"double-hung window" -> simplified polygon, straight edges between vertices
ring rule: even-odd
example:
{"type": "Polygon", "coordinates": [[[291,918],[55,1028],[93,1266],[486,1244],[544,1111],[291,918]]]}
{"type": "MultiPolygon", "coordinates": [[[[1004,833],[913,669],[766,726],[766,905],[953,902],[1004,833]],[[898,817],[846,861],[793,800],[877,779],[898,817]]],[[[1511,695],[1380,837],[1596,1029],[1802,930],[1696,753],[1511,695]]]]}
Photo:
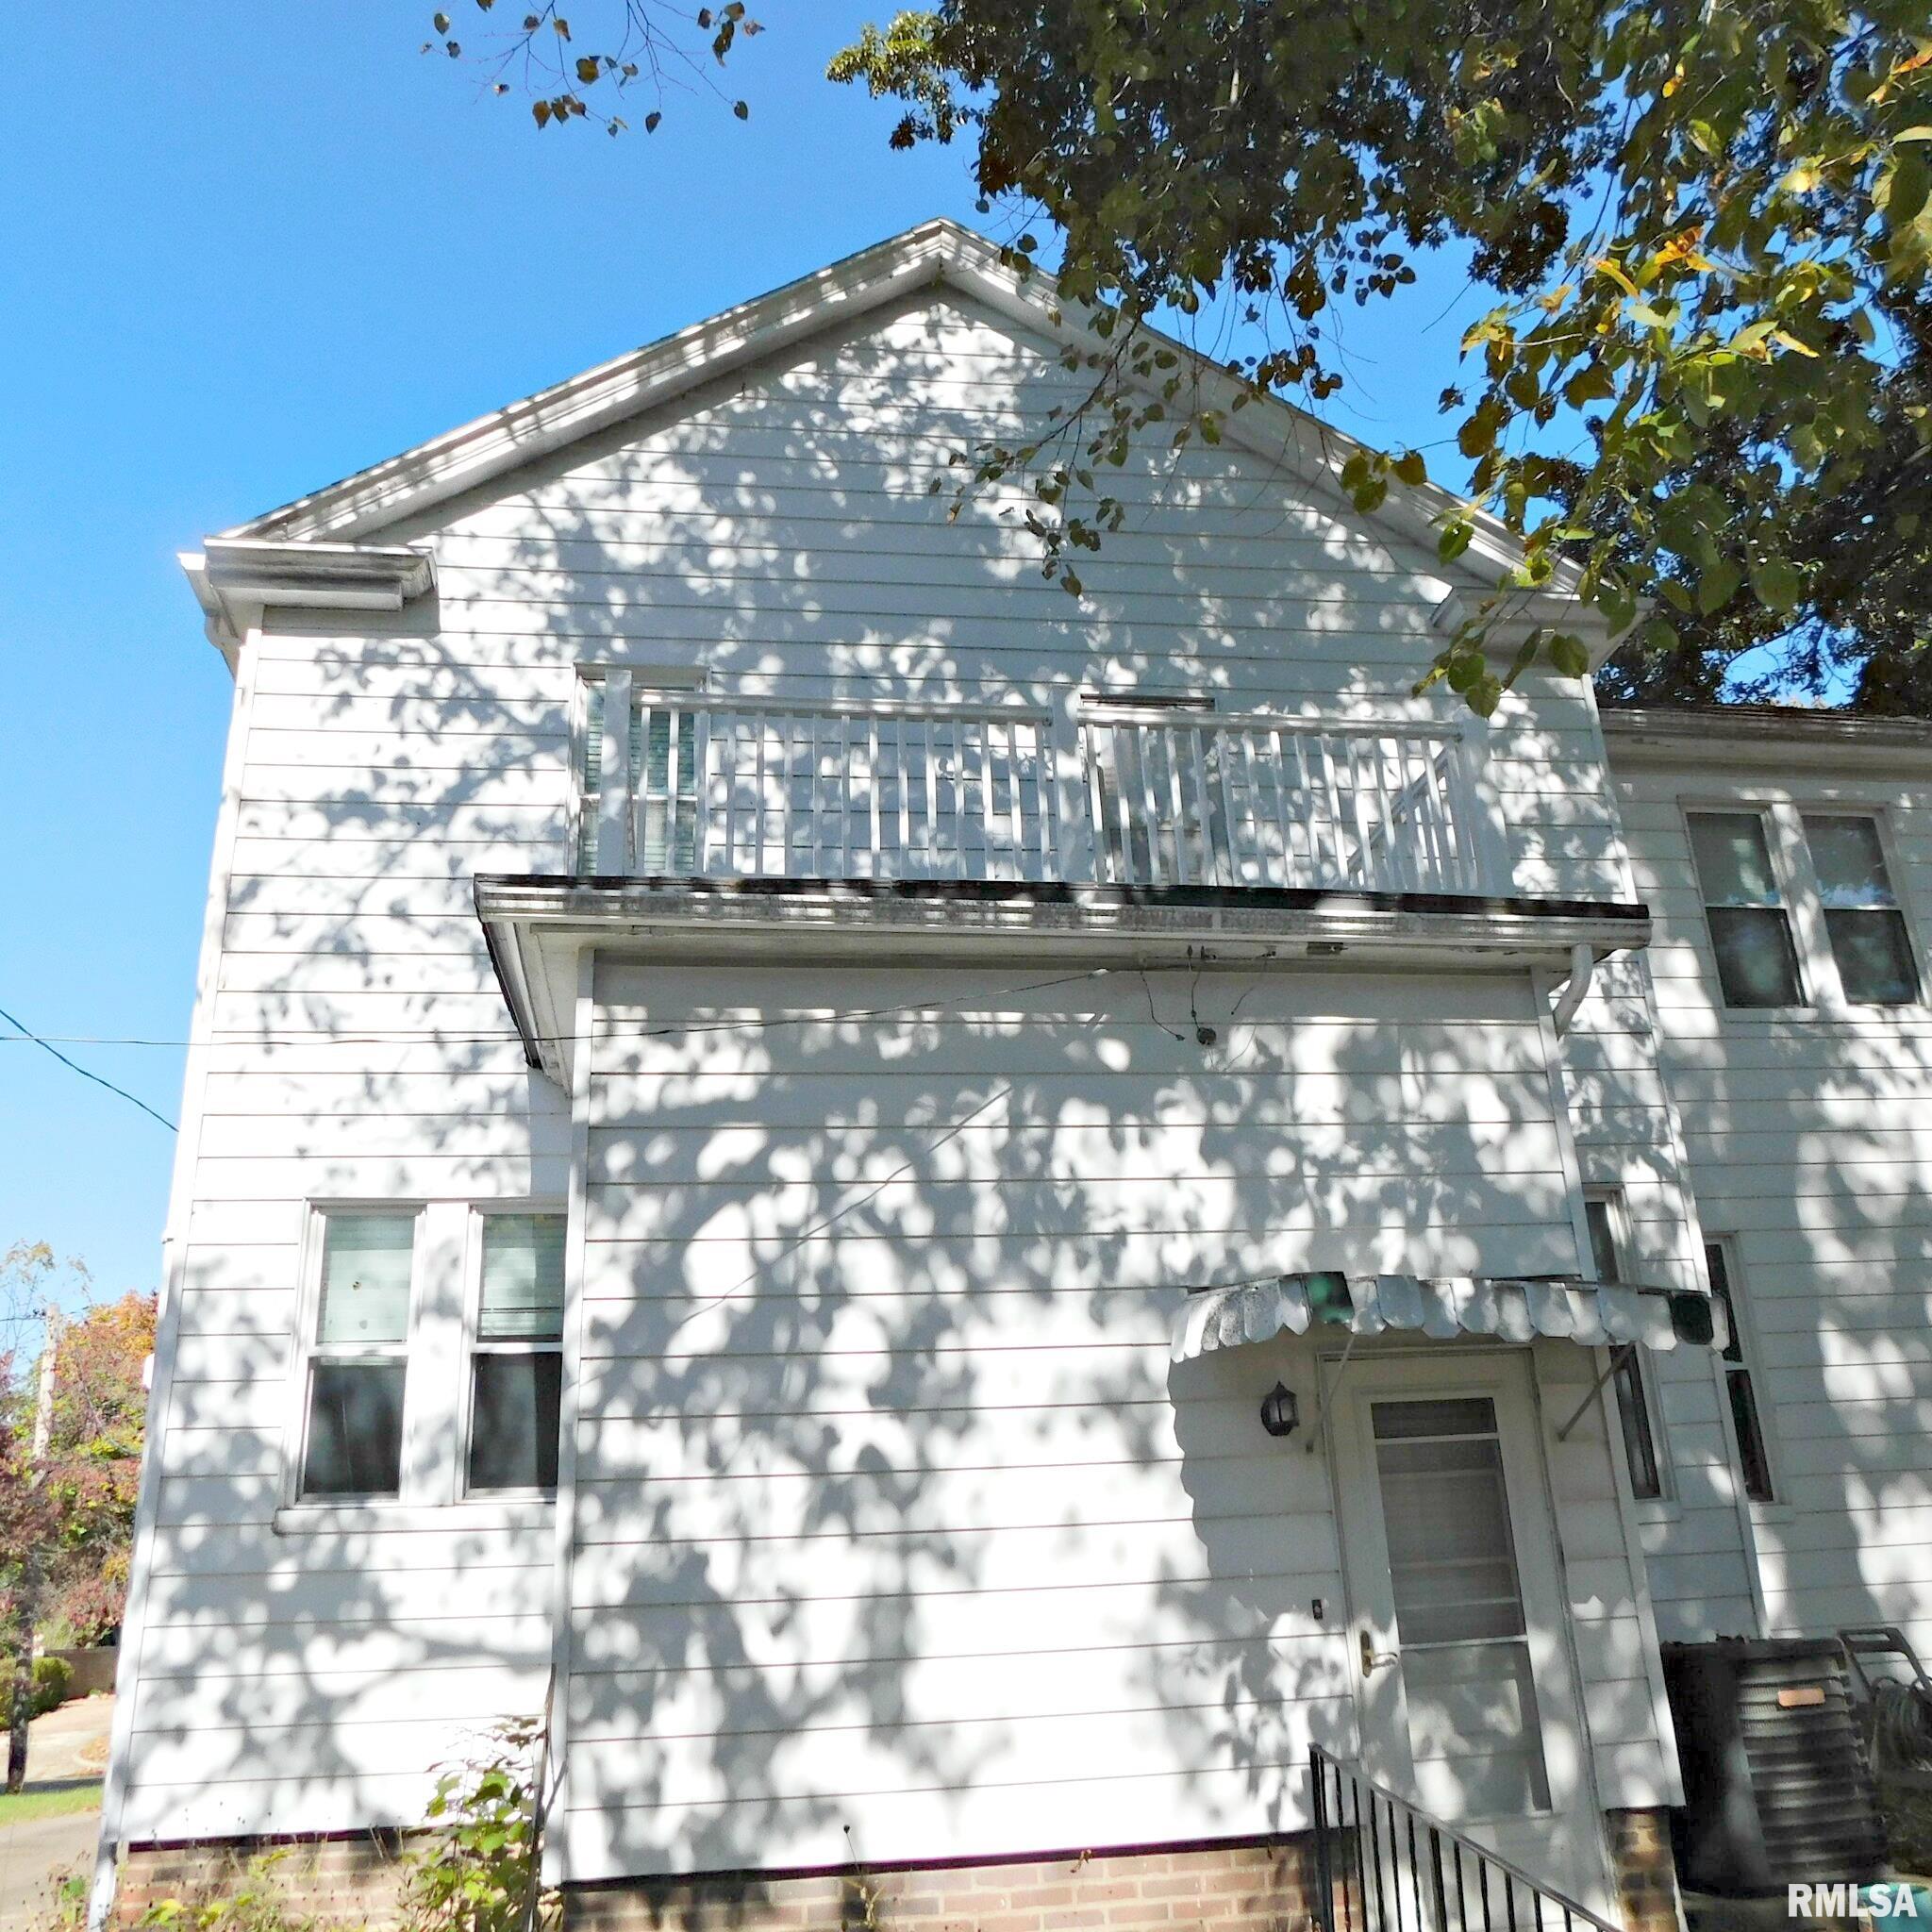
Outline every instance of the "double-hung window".
{"type": "Polygon", "coordinates": [[[1690,811],[1687,815],[1698,882],[1724,1004],[1728,1008],[1864,1008],[1917,1005],[1924,993],[1915,943],[1889,868],[1878,819],[1870,812],[1798,809],[1786,802],[1742,809],[1690,811]]]}
{"type": "Polygon", "coordinates": [[[480,1268],[470,1382],[466,1487],[471,1494],[554,1491],[558,1478],[566,1221],[563,1215],[492,1211],[481,1215],[480,1268]]]}
{"type": "Polygon", "coordinates": [[[303,1499],[395,1496],[400,1492],[408,1332],[415,1262],[417,1212],[409,1211],[327,1210],[324,1214],[313,1343],[308,1353],[299,1490],[303,1499]]]}
{"type": "Polygon", "coordinates": [[[1744,1491],[1749,1499],[1766,1504],[1775,1499],[1769,1447],[1754,1382],[1749,1347],[1739,1318],[1738,1297],[1734,1294],[1730,1242],[1721,1239],[1708,1241],[1705,1249],[1712,1294],[1724,1315],[1728,1337],[1723,1357],[1723,1375],[1736,1440],[1744,1491]]]}
{"type": "Polygon", "coordinates": [[[1725,1006],[1736,1008],[1795,1007],[1805,1004],[1790,910],[1774,864],[1763,813],[1755,811],[1693,811],[1688,818],[1698,879],[1725,1006]]]}
{"type": "Polygon", "coordinates": [[[1906,919],[1891,884],[1875,820],[1868,815],[1805,812],[1802,821],[1822,903],[1824,925],[1845,1001],[1852,1005],[1890,1006],[1917,1003],[1921,995],[1920,976],[1906,919]]]}
{"type": "MultiPolygon", "coordinates": [[[[1613,1350],[1612,1379],[1634,1496],[1641,1500],[1657,1500],[1663,1496],[1662,1465],[1652,1418],[1653,1408],[1639,1349],[1625,1344],[1613,1350]]],[[[1611,1190],[1587,1192],[1585,1202],[1594,1272],[1598,1280],[1611,1283],[1624,1278],[1619,1257],[1624,1239],[1621,1227],[1622,1197],[1611,1190]]]]}

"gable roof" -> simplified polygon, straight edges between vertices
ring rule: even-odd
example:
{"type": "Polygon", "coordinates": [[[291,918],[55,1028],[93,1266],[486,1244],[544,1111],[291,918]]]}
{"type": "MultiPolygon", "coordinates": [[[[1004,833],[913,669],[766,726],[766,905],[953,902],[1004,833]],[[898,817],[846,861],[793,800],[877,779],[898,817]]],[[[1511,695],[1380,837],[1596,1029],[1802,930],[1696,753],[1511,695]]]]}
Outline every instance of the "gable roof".
{"type": "MultiPolygon", "coordinates": [[[[1017,269],[995,244],[946,219],[935,219],[770,292],[493,411],[209,539],[207,557],[183,558],[206,606],[215,554],[246,545],[255,562],[296,545],[333,545],[338,558],[395,525],[820,331],[858,317],[921,287],[946,287],[1064,346],[1101,350],[1092,309],[1061,297],[1050,274],[1017,269]]],[[[1341,466],[1362,444],[1306,411],[1274,397],[1232,408],[1241,386],[1221,365],[1163,336],[1199,383],[1203,406],[1223,411],[1224,439],[1339,493],[1341,466]]],[[[1432,569],[1452,590],[1441,608],[1440,627],[1449,629],[1464,614],[1455,585],[1481,596],[1523,556],[1520,543],[1502,523],[1438,486],[1394,483],[1371,520],[1434,557],[1436,525],[1450,511],[1472,516],[1476,534],[1461,560],[1432,569]]],[[[1549,592],[1535,598],[1523,622],[1549,622],[1573,597],[1578,572],[1561,565],[1549,592]]]]}

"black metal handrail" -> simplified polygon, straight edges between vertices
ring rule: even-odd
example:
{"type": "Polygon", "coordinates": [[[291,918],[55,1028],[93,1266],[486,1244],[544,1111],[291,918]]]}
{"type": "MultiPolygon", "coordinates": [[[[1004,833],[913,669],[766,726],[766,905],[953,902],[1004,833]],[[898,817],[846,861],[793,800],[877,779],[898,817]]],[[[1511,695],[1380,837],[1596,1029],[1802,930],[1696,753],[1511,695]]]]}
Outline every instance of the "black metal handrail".
{"type": "Polygon", "coordinates": [[[1315,1744],[1310,1758],[1319,1896],[1315,1907],[1322,1932],[1621,1932],[1621,1928],[1387,1790],[1359,1770],[1315,1744]]]}

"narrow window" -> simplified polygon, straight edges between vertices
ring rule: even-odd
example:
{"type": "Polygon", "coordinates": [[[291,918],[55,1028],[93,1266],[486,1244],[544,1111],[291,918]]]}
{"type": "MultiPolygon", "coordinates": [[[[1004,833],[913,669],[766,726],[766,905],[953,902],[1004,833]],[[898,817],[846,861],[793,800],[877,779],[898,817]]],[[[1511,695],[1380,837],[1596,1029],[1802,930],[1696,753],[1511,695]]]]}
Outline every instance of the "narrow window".
{"type": "Polygon", "coordinates": [[[1858,1005],[1893,1006],[1917,1003],[1921,995],[1920,976],[1905,918],[1889,876],[1876,823],[1870,816],[1805,813],[1803,823],[1820,889],[1825,925],[1846,1001],[1858,1005]]]}
{"type": "Polygon", "coordinates": [[[1774,870],[1761,815],[1756,812],[1691,812],[1689,823],[1695,864],[1725,1006],[1740,1009],[1805,1006],[1789,913],[1774,870]]]}
{"type": "Polygon", "coordinates": [[[1724,1311],[1728,1338],[1724,1353],[1724,1375],[1740,1461],[1744,1491],[1751,1501],[1774,1501],[1769,1453],[1733,1290],[1727,1245],[1723,1240],[1707,1242],[1706,1255],[1713,1296],[1724,1311]]]}
{"type": "Polygon", "coordinates": [[[475,1344],[472,1367],[467,1486],[470,1492],[554,1490],[557,1484],[560,1406],[565,1218],[559,1214],[490,1213],[482,1218],[481,1269],[475,1344]]]}
{"type": "MultiPolygon", "coordinates": [[[[584,679],[585,718],[576,824],[576,870],[580,875],[594,875],[597,870],[600,807],[602,789],[605,686],[601,675],[584,679]]],[[[629,722],[629,763],[634,781],[641,768],[643,722],[641,712],[634,708],[629,722]]]]}
{"type": "MultiPolygon", "coordinates": [[[[1650,1402],[1639,1352],[1634,1346],[1624,1345],[1612,1348],[1615,1365],[1612,1376],[1634,1496],[1641,1500],[1657,1500],[1662,1496],[1661,1462],[1657,1452],[1650,1402]]],[[[1614,1282],[1623,1279],[1618,1224],[1620,1198],[1608,1192],[1587,1194],[1585,1203],[1594,1273],[1598,1281],[1614,1282]]]]}
{"type": "Polygon", "coordinates": [[[576,870],[581,876],[595,874],[601,781],[604,696],[602,680],[589,680],[585,686],[585,724],[578,800],[576,870]]]}
{"type": "Polygon", "coordinates": [[[399,1492],[408,1341],[416,1218],[415,1212],[341,1212],[325,1213],[315,1341],[310,1354],[300,1493],[303,1497],[392,1496],[399,1492]]]}

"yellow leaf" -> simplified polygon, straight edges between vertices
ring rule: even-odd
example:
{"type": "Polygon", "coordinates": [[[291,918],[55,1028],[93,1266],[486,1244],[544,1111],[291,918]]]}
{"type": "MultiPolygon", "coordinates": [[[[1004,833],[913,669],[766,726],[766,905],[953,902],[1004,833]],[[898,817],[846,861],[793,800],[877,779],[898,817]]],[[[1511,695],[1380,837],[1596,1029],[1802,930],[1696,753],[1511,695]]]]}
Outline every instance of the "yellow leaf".
{"type": "Polygon", "coordinates": [[[1786,347],[1809,358],[1818,359],[1819,352],[1786,330],[1774,327],[1771,338],[1786,347]]]}
{"type": "Polygon", "coordinates": [[[1624,269],[1610,258],[1607,256],[1596,259],[1592,265],[1597,272],[1611,279],[1632,297],[1638,297],[1640,291],[1624,269]]]}

